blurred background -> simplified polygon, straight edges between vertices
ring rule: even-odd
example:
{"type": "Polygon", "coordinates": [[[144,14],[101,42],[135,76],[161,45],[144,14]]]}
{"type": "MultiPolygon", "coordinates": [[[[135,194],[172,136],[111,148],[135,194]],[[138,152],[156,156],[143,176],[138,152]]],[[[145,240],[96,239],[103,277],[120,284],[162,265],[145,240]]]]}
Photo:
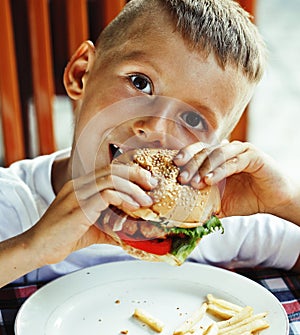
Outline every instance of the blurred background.
{"type": "Polygon", "coordinates": [[[299,18],[300,10],[300,0],[257,0],[257,8],[256,21],[261,33],[266,41],[269,52],[267,71],[262,81],[258,87],[252,102],[249,114],[249,131],[248,136],[249,140],[261,148],[272,156],[286,169],[287,173],[292,175],[298,180],[300,180],[300,88],[300,66],[299,62],[300,50],[300,22],[299,18]]]}
{"type": "MultiPolygon", "coordinates": [[[[266,42],[269,51],[267,71],[262,81],[258,86],[248,112],[247,129],[247,139],[274,157],[276,161],[286,169],[287,174],[291,174],[296,179],[300,179],[299,167],[300,161],[300,151],[298,147],[300,143],[300,69],[298,61],[300,52],[300,22],[299,18],[300,8],[300,0],[256,0],[255,21],[266,42]]],[[[72,138],[73,121],[72,117],[73,105],[64,95],[62,84],[62,75],[63,69],[69,56],[66,47],[63,43],[65,31],[58,27],[52,26],[52,34],[62,37],[58,41],[52,40],[53,49],[62,55],[55,60],[54,74],[55,88],[53,124],[56,149],[66,148],[71,144],[72,138]]],[[[13,22],[22,30],[22,23],[20,19],[22,11],[21,4],[27,1],[11,0],[13,22]]],[[[18,58],[28,63],[26,49],[29,43],[19,34],[15,37],[18,46],[16,50],[18,58]]],[[[34,130],[28,138],[30,151],[25,154],[31,158],[40,153],[34,130]]],[[[62,0],[54,0],[50,12],[52,16],[60,15],[63,22],[65,7],[61,7],[62,0]]],[[[26,121],[33,130],[37,127],[35,117],[35,108],[30,97],[28,107],[29,117],[26,121]]],[[[93,7],[95,1],[91,1],[88,10],[88,14],[91,21],[96,20],[99,15],[99,8],[93,7]]],[[[21,90],[25,91],[33,85],[30,79],[23,74],[21,90]]],[[[4,149],[2,138],[2,131],[0,127],[0,165],[6,165],[3,159],[4,149]]],[[[94,40],[101,28],[101,24],[97,30],[90,29],[90,39],[94,40]]]]}

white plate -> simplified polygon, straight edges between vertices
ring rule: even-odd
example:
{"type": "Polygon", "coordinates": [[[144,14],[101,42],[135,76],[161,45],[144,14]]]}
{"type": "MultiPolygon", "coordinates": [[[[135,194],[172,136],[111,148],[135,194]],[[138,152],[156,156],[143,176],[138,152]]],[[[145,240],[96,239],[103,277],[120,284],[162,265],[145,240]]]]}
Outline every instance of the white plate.
{"type": "Polygon", "coordinates": [[[288,321],[287,316],[280,302],[267,290],[260,285],[238,274],[215,267],[188,262],[178,268],[162,263],[153,263],[138,261],[126,261],[99,265],[64,276],[42,287],[23,304],[16,318],[15,329],[16,335],[118,335],[127,330],[129,335],[144,335],[156,333],[132,318],[132,313],[136,307],[144,309],[162,320],[166,325],[161,335],[172,335],[174,329],[186,318],[187,314],[199,307],[208,293],[239,304],[252,306],[255,313],[267,311],[270,328],[260,332],[264,335],[288,335],[288,321]]]}

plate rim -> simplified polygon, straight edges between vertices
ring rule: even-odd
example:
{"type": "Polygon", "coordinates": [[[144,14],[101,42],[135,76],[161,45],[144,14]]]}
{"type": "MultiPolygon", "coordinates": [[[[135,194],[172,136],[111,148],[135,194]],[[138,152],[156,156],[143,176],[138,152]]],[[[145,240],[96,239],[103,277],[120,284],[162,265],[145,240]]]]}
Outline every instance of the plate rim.
{"type": "MultiPolygon", "coordinates": [[[[106,268],[111,268],[118,272],[120,267],[124,267],[131,266],[143,269],[147,268],[148,274],[145,278],[152,279],[150,278],[165,279],[169,277],[164,273],[163,277],[157,273],[160,271],[156,271],[154,275],[153,274],[149,275],[153,268],[162,269],[162,268],[168,272],[168,275],[174,275],[183,268],[188,268],[186,271],[190,270],[190,268],[197,267],[197,270],[201,269],[204,271],[208,271],[222,274],[233,278],[245,284],[249,284],[256,289],[260,290],[277,304],[278,309],[280,309],[285,321],[285,334],[279,334],[282,335],[288,335],[289,329],[289,321],[288,316],[283,306],[274,294],[262,285],[251,279],[232,270],[217,266],[189,261],[186,262],[179,267],[170,266],[169,264],[157,262],[147,262],[139,260],[127,260],[123,261],[120,261],[104,263],[80,269],[57,278],[47,283],[31,295],[21,306],[17,313],[14,324],[14,330],[16,335],[24,335],[19,332],[19,325],[22,320],[22,316],[30,304],[33,302],[49,290],[55,289],[55,286],[58,286],[65,281],[69,281],[77,277],[84,276],[92,274],[89,278],[93,277],[93,274],[100,269],[100,271],[106,268]]],[[[137,280],[136,273],[125,276],[122,280],[133,278],[137,280]]],[[[192,280],[187,280],[192,283],[199,283],[199,280],[192,280]]],[[[105,285],[105,282],[101,281],[99,284],[105,285]]],[[[114,278],[111,278],[110,282],[114,282],[114,278]]]]}

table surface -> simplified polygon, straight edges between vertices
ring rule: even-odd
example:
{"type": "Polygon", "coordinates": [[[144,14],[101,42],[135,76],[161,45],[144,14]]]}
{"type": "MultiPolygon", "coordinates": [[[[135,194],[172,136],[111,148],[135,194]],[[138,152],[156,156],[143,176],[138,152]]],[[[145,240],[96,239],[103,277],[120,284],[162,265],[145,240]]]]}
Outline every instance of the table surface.
{"type": "MultiPolygon", "coordinates": [[[[282,271],[274,269],[247,269],[249,268],[236,270],[236,272],[257,282],[273,293],[282,304],[288,315],[290,325],[289,328],[289,335],[300,335],[300,274],[288,271],[282,271]]],[[[46,283],[41,283],[37,285],[19,286],[7,286],[1,289],[0,290],[0,335],[14,335],[14,323],[16,315],[20,307],[28,297],[46,283]]]]}

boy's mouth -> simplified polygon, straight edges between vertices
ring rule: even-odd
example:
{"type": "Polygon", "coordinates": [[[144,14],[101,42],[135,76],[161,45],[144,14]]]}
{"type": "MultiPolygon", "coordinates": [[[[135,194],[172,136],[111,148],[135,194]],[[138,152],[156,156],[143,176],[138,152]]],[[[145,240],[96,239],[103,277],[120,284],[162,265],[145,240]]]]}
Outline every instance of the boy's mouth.
{"type": "Polygon", "coordinates": [[[119,156],[123,154],[123,150],[118,146],[114,144],[109,144],[110,156],[111,161],[119,156]]]}

